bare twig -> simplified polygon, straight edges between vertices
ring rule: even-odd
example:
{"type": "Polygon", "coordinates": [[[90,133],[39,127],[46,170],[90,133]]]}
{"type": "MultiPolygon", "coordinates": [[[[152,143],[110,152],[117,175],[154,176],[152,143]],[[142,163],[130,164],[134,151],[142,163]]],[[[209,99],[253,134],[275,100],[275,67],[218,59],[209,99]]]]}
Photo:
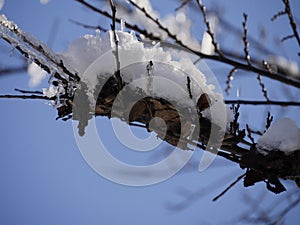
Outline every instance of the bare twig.
{"type": "Polygon", "coordinates": [[[23,90],[15,88],[14,90],[21,93],[26,94],[41,94],[42,96],[43,92],[39,91],[31,91],[23,90]]]}
{"type": "Polygon", "coordinates": [[[250,55],[248,47],[249,47],[249,43],[247,37],[248,30],[247,26],[247,22],[248,16],[246,13],[243,14],[244,20],[242,24],[243,26],[243,32],[244,30],[243,37],[244,49],[245,59],[250,67],[251,64],[250,59],[250,55]]]}
{"type": "Polygon", "coordinates": [[[264,84],[262,81],[262,79],[260,74],[257,74],[257,79],[259,82],[260,88],[261,86],[261,90],[263,93],[263,95],[266,99],[268,102],[270,100],[268,96],[268,94],[264,84]]]}
{"type": "Polygon", "coordinates": [[[295,37],[295,36],[293,33],[292,35],[288,35],[282,38],[281,37],[281,42],[283,42],[289,39],[291,39],[295,37]]]}
{"type": "Polygon", "coordinates": [[[55,100],[56,97],[48,98],[50,97],[39,95],[12,95],[8,94],[6,95],[0,95],[0,99],[34,99],[49,100],[55,100]]]}
{"type": "Polygon", "coordinates": [[[287,13],[290,23],[290,25],[292,29],[294,36],[295,37],[297,41],[299,46],[300,46],[300,37],[297,30],[297,26],[293,16],[292,13],[289,0],[282,0],[285,6],[285,12],[287,13]]]}
{"type": "MultiPolygon", "coordinates": [[[[239,125],[238,121],[240,113],[239,115],[239,112],[240,104],[238,103],[237,102],[237,106],[232,105],[232,108],[231,109],[233,110],[234,118],[232,122],[230,124],[230,133],[236,135],[238,133],[239,129],[239,125]]],[[[232,104],[234,104],[233,102],[232,104]]]]}
{"type": "Polygon", "coordinates": [[[271,19],[271,21],[275,21],[277,18],[286,14],[286,11],[280,11],[274,15],[271,19]]]}
{"type": "Polygon", "coordinates": [[[84,28],[91,29],[95,30],[98,29],[103,32],[107,32],[108,29],[106,29],[103,27],[99,25],[98,26],[94,26],[82,23],[78,21],[71,19],[70,18],[70,22],[74,23],[75,24],[83,27],[84,28]]]}
{"type": "Polygon", "coordinates": [[[273,120],[273,115],[272,117],[269,111],[268,113],[266,121],[266,125],[265,128],[266,128],[264,132],[270,127],[273,120]]]}
{"type": "Polygon", "coordinates": [[[225,104],[233,104],[250,105],[274,105],[286,107],[287,106],[300,106],[300,102],[288,101],[275,101],[271,100],[267,101],[262,101],[240,100],[224,100],[225,104]]]}
{"type": "Polygon", "coordinates": [[[218,44],[216,40],[215,35],[212,31],[210,25],[210,24],[207,19],[206,7],[202,4],[201,0],[197,0],[197,3],[202,13],[204,22],[206,26],[207,30],[206,32],[208,33],[211,38],[212,41],[211,41],[214,47],[216,53],[217,53],[221,56],[224,54],[222,53],[218,44]]]}
{"type": "Polygon", "coordinates": [[[251,134],[252,134],[250,127],[249,128],[248,124],[246,124],[246,129],[248,134],[247,135],[247,136],[251,141],[254,146],[255,142],[255,141],[251,134]]]}
{"type": "Polygon", "coordinates": [[[237,69],[234,67],[235,68],[231,69],[227,77],[227,81],[226,82],[227,86],[225,90],[225,91],[228,95],[231,88],[232,87],[231,82],[233,79],[233,74],[236,73],[237,69]]]}
{"type": "Polygon", "coordinates": [[[247,174],[245,173],[240,176],[232,183],[221,193],[212,200],[215,201],[216,201],[221,197],[229,190],[237,183],[247,174]]]}

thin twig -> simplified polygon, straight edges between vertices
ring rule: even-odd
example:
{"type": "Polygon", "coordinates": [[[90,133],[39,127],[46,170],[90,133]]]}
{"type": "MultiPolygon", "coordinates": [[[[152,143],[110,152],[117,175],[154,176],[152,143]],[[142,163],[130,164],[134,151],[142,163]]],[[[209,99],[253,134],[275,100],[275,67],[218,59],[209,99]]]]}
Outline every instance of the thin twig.
{"type": "Polygon", "coordinates": [[[274,15],[271,19],[272,22],[276,20],[277,18],[286,14],[286,11],[280,11],[274,15]]]}
{"type": "Polygon", "coordinates": [[[197,3],[202,13],[204,22],[206,26],[207,30],[206,32],[208,33],[211,38],[211,41],[214,47],[216,53],[218,53],[221,57],[223,54],[220,49],[219,45],[216,40],[215,35],[212,31],[210,25],[210,24],[207,19],[206,7],[202,4],[201,0],[197,0],[197,3]]]}
{"type": "Polygon", "coordinates": [[[270,127],[273,120],[273,115],[272,117],[269,111],[267,116],[265,130],[264,132],[270,127]]]}
{"type": "Polygon", "coordinates": [[[253,100],[255,101],[249,100],[224,100],[225,104],[233,104],[250,105],[274,105],[286,107],[287,106],[300,106],[300,102],[288,101],[275,101],[271,100],[267,101],[259,101],[253,100]]]}
{"type": "Polygon", "coordinates": [[[294,36],[295,37],[297,41],[299,46],[300,46],[300,37],[297,30],[297,26],[293,16],[292,13],[289,0],[282,0],[285,5],[285,10],[288,16],[290,23],[290,25],[292,29],[294,36]]]}
{"type": "Polygon", "coordinates": [[[248,134],[247,135],[247,136],[251,141],[254,146],[255,142],[255,141],[253,137],[252,138],[252,133],[250,127],[249,128],[248,124],[246,124],[246,129],[248,134]]]}
{"type": "Polygon", "coordinates": [[[240,176],[232,183],[221,193],[212,200],[215,201],[216,201],[222,196],[229,190],[237,183],[247,174],[245,173],[240,176]]]}
{"type": "Polygon", "coordinates": [[[174,10],[176,11],[180,10],[182,8],[190,2],[192,0],[183,0],[183,1],[180,6],[179,6],[174,10]]]}
{"type": "Polygon", "coordinates": [[[99,25],[98,26],[94,26],[86,24],[83,23],[72,19],[68,20],[76,25],[82,26],[83,28],[96,30],[98,29],[103,32],[107,32],[109,30],[107,29],[106,29],[99,25]]]}
{"type": "Polygon", "coordinates": [[[231,69],[227,77],[227,81],[226,82],[227,86],[225,90],[225,91],[227,94],[228,95],[231,88],[232,87],[231,82],[233,79],[233,74],[236,73],[237,69],[234,67],[235,68],[231,69]]]}
{"type": "Polygon", "coordinates": [[[260,88],[261,86],[261,90],[263,93],[263,95],[266,99],[268,102],[270,100],[268,96],[268,94],[264,84],[262,81],[262,79],[260,74],[257,74],[257,79],[259,82],[260,88]]]}
{"type": "Polygon", "coordinates": [[[288,35],[280,39],[282,40],[279,41],[283,42],[289,39],[291,39],[295,37],[295,36],[293,33],[292,35],[288,35]]]}
{"type": "Polygon", "coordinates": [[[247,22],[248,16],[246,13],[243,14],[244,20],[242,24],[243,26],[243,32],[244,30],[243,37],[244,49],[245,59],[250,67],[251,64],[250,59],[250,55],[248,47],[249,47],[249,43],[247,37],[248,30],[247,26],[247,22]]]}
{"type": "Polygon", "coordinates": [[[39,91],[29,91],[15,88],[14,90],[21,93],[26,94],[43,94],[43,92],[39,91]]]}
{"type": "Polygon", "coordinates": [[[35,99],[50,100],[55,100],[55,97],[50,98],[46,96],[36,95],[13,95],[7,94],[5,95],[0,95],[0,99],[35,99]]]}
{"type": "MultiPolygon", "coordinates": [[[[239,115],[239,111],[240,105],[241,104],[237,103],[237,106],[232,105],[232,108],[231,109],[233,110],[234,118],[233,120],[230,124],[230,133],[236,135],[238,133],[239,129],[239,125],[238,121],[240,113],[239,115]]],[[[236,103],[231,103],[234,104],[236,103]]]]}

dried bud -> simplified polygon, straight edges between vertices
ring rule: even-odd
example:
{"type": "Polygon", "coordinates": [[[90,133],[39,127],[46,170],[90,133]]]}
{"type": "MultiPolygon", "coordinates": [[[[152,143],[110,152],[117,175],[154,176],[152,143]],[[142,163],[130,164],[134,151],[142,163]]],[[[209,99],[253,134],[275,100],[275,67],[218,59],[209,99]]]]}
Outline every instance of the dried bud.
{"type": "Polygon", "coordinates": [[[197,102],[197,106],[200,112],[211,106],[211,101],[209,97],[206,93],[202,93],[197,102]]]}

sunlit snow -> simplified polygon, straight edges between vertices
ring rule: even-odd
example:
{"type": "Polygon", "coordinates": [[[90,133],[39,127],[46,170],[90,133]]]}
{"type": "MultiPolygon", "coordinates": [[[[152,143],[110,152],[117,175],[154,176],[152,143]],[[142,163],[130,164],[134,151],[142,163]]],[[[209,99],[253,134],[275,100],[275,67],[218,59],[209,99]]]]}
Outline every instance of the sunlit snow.
{"type": "Polygon", "coordinates": [[[287,118],[282,118],[271,125],[271,126],[258,140],[257,145],[259,152],[266,155],[269,151],[273,150],[277,150],[285,152],[287,154],[291,153],[296,150],[300,150],[300,131],[295,121],[291,119],[287,118]]]}
{"type": "Polygon", "coordinates": [[[43,70],[35,63],[32,63],[28,65],[28,69],[27,70],[30,77],[29,83],[29,87],[34,87],[38,86],[41,82],[42,80],[46,78],[47,73],[43,70]]]}

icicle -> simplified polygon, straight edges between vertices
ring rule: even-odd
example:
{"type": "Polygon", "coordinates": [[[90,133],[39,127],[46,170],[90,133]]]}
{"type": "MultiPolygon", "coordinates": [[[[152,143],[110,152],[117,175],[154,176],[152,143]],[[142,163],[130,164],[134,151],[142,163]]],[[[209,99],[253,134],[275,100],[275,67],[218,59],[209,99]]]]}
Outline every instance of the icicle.
{"type": "Polygon", "coordinates": [[[53,79],[54,79],[55,75],[57,72],[56,70],[52,70],[50,73],[50,76],[48,80],[48,82],[50,85],[53,79]]]}
{"type": "Polygon", "coordinates": [[[134,30],[131,30],[130,33],[134,39],[134,40],[138,40],[137,37],[137,36],[134,30]]]}
{"type": "Polygon", "coordinates": [[[240,87],[238,87],[236,91],[236,97],[238,97],[239,99],[240,95],[240,87]]]}
{"type": "Polygon", "coordinates": [[[41,65],[47,65],[47,67],[50,71],[55,70],[59,73],[62,77],[67,79],[69,77],[62,69],[57,67],[60,63],[60,58],[50,49],[42,42],[37,39],[33,36],[19,29],[17,25],[12,21],[7,20],[6,15],[0,15],[0,33],[1,37],[5,39],[11,43],[12,48],[9,55],[12,55],[16,46],[23,52],[34,59],[38,60],[41,65]]]}
{"type": "Polygon", "coordinates": [[[100,29],[97,29],[95,30],[96,36],[97,37],[95,38],[100,39],[100,33],[101,33],[100,29]]]}
{"type": "Polygon", "coordinates": [[[33,60],[32,56],[29,55],[27,59],[27,62],[28,66],[33,63],[34,59],[33,60]]]}
{"type": "Polygon", "coordinates": [[[124,31],[125,29],[125,20],[123,19],[121,19],[121,24],[120,22],[121,28],[120,26],[121,31],[124,31]]]}
{"type": "Polygon", "coordinates": [[[69,83],[68,81],[67,90],[68,97],[70,97],[74,96],[74,94],[76,87],[75,83],[72,81],[70,81],[69,83]]]}
{"type": "Polygon", "coordinates": [[[9,56],[12,57],[14,53],[17,46],[17,44],[16,43],[12,43],[11,46],[11,48],[9,52],[9,56]]]}

